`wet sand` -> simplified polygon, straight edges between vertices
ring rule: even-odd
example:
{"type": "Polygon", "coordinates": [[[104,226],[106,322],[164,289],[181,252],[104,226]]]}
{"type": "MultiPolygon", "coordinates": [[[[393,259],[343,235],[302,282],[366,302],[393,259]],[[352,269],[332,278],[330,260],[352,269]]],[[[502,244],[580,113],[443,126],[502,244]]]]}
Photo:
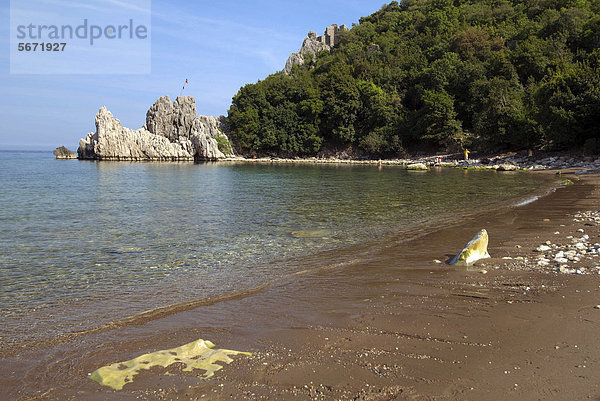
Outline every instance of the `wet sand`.
{"type": "MultiPolygon", "coordinates": [[[[27,347],[0,350],[0,399],[60,399],[111,400],[150,399],[242,399],[445,400],[462,399],[477,400],[600,399],[600,310],[593,308],[600,303],[600,275],[566,275],[552,272],[552,266],[528,271],[501,257],[534,257],[533,249],[548,240],[565,243],[580,228],[599,243],[600,227],[573,222],[574,212],[600,209],[600,178],[589,175],[534,202],[518,208],[508,207],[464,218],[462,222],[426,231],[418,238],[407,241],[403,236],[391,237],[373,251],[370,243],[353,250],[356,259],[293,276],[256,291],[169,314],[158,315],[80,335],[67,336],[27,347]],[[200,379],[196,373],[182,372],[179,366],[142,372],[120,392],[111,390],[88,379],[86,375],[101,366],[130,359],[144,353],[175,347],[200,338],[213,341],[217,347],[254,352],[254,357],[238,356],[208,381],[200,379]],[[462,248],[481,227],[489,230],[491,258],[472,268],[454,268],[433,261],[444,260],[462,248]]],[[[593,261],[582,261],[580,266],[594,265],[593,261]]]]}

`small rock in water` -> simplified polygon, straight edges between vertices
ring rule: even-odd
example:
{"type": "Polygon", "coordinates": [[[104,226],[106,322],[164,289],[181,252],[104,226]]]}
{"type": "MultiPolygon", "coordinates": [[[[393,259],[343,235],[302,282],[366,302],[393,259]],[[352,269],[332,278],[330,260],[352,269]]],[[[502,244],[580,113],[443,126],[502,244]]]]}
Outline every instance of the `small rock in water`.
{"type": "Polygon", "coordinates": [[[440,264],[442,263],[443,262],[437,259],[434,259],[434,263],[439,264],[440,264]]]}
{"type": "Polygon", "coordinates": [[[426,164],[422,163],[414,163],[406,166],[406,169],[411,170],[424,171],[429,169],[426,164]]]}
{"type": "Polygon", "coordinates": [[[600,305],[596,305],[595,304],[594,309],[600,309],[600,305]]]}
{"type": "Polygon", "coordinates": [[[580,229],[577,230],[577,232],[582,233],[584,232],[584,230],[580,228],[580,229]]]}
{"type": "Polygon", "coordinates": [[[75,159],[77,158],[77,154],[63,146],[56,148],[53,152],[53,153],[56,157],[56,159],[75,159]]]}
{"type": "Polygon", "coordinates": [[[559,235],[560,233],[561,232],[557,231],[553,233],[556,235],[559,235]]]}
{"type": "Polygon", "coordinates": [[[537,252],[543,252],[551,250],[551,248],[547,245],[540,245],[539,247],[534,250],[537,252]]]}

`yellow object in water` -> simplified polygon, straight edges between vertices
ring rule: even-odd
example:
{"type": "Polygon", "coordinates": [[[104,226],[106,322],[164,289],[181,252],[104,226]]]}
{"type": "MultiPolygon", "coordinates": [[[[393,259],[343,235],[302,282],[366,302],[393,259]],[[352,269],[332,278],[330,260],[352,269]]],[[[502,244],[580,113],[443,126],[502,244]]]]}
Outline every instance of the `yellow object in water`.
{"type": "Polygon", "coordinates": [[[91,373],[90,378],[102,385],[110,387],[116,390],[121,390],[125,384],[133,381],[133,377],[142,370],[146,370],[156,366],[167,367],[175,363],[181,363],[187,366],[182,371],[191,371],[194,369],[200,369],[205,370],[202,378],[208,378],[214,375],[214,372],[220,370],[223,366],[215,363],[218,362],[223,362],[228,364],[232,362],[230,355],[234,355],[241,354],[250,356],[252,353],[221,349],[213,349],[215,345],[210,341],[199,340],[195,341],[176,348],[145,354],[131,360],[102,367],[91,373]]]}
{"type": "Polygon", "coordinates": [[[331,230],[326,229],[322,229],[320,230],[307,230],[291,231],[290,234],[295,237],[307,237],[305,238],[318,237],[326,236],[330,234],[331,234],[331,230]]]}
{"type": "Polygon", "coordinates": [[[468,266],[480,259],[487,258],[491,258],[487,250],[488,242],[488,234],[486,230],[482,228],[475,236],[449,264],[451,265],[468,266]]]}

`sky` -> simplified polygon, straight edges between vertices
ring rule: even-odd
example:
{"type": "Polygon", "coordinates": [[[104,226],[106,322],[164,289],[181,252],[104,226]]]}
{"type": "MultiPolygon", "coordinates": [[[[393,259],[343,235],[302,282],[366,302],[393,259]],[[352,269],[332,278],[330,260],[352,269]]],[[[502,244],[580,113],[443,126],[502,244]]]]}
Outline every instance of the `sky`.
{"type": "MultiPolygon", "coordinates": [[[[359,18],[377,11],[384,4],[384,0],[332,0],[328,1],[306,0],[302,2],[287,0],[227,1],[181,0],[139,0],[152,3],[149,12],[151,47],[148,61],[150,73],[141,68],[142,73],[61,73],[25,74],[11,72],[11,37],[15,37],[11,24],[11,0],[0,0],[0,89],[0,150],[50,150],[63,145],[75,151],[80,138],[95,130],[94,116],[103,104],[127,127],[137,129],[144,125],[146,112],[158,97],[168,95],[173,100],[178,96],[186,79],[188,83],[183,94],[195,97],[198,115],[226,115],[232,99],[242,85],[256,82],[283,68],[290,53],[298,51],[308,31],[313,30],[322,35],[327,25],[358,23],[359,18]]],[[[34,0],[46,4],[42,10],[64,16],[79,15],[84,4],[103,4],[116,10],[131,3],[119,0],[34,0]]],[[[103,71],[103,62],[110,65],[101,52],[96,51],[85,61],[103,71]]],[[[28,0],[12,0],[13,13],[20,2],[28,0]]],[[[43,62],[34,66],[44,68],[43,62]]]]}

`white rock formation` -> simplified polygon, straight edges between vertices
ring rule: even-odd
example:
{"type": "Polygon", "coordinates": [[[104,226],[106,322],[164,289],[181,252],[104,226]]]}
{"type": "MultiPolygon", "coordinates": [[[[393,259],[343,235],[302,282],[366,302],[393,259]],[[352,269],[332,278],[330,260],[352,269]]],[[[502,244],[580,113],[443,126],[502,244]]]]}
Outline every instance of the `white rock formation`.
{"type": "MultiPolygon", "coordinates": [[[[147,112],[146,123],[143,127],[135,131],[122,126],[121,122],[113,117],[112,113],[103,106],[96,115],[96,132],[87,134],[86,138],[80,140],[78,154],[79,159],[114,160],[216,160],[226,158],[225,154],[219,150],[217,138],[223,143],[229,144],[229,140],[220,128],[220,121],[214,117],[196,116],[195,100],[191,97],[178,97],[173,105],[168,97],[160,97],[147,112]]],[[[234,154],[228,146],[228,155],[234,154]]]]}
{"type": "Polygon", "coordinates": [[[283,71],[285,74],[289,74],[295,65],[303,65],[305,61],[305,56],[310,53],[315,55],[324,50],[328,51],[332,48],[321,41],[314,31],[310,31],[307,36],[304,40],[301,48],[299,52],[293,53],[289,56],[283,71]]]}

